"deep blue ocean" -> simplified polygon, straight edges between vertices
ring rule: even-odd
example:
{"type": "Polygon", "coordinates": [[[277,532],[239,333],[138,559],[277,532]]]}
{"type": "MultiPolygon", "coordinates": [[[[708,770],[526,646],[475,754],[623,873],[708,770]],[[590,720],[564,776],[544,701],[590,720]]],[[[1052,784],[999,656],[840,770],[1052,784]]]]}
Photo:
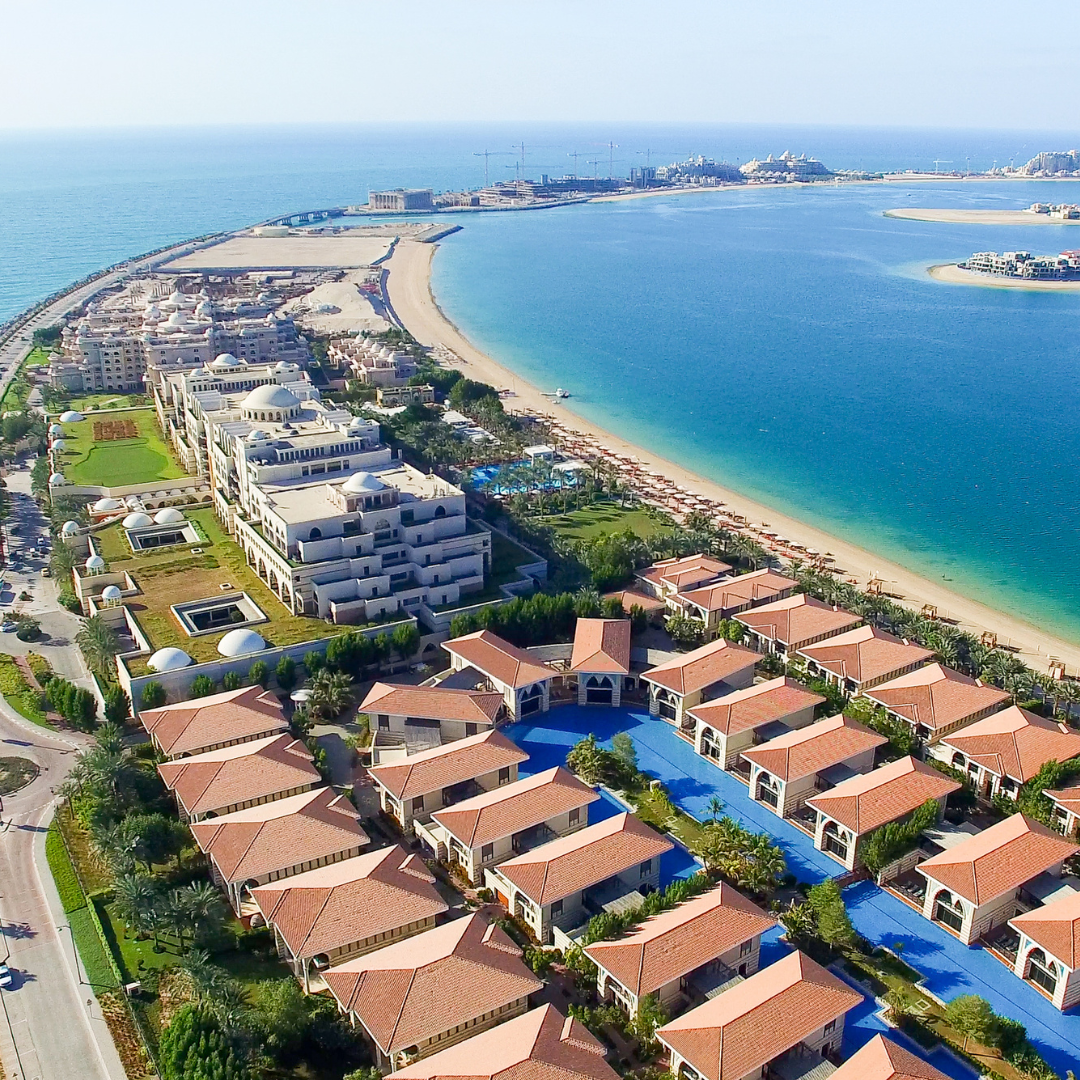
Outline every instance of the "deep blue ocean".
{"type": "MultiPolygon", "coordinates": [[[[1080,227],[1011,227],[926,224],[883,217],[885,208],[908,205],[1023,207],[1036,200],[1080,202],[1080,183],[906,184],[717,192],[523,213],[460,217],[462,231],[446,239],[435,261],[434,292],[447,313],[477,344],[543,387],[571,389],[571,408],[695,470],[1073,640],[1080,641],[1079,473],[1080,294],[1032,293],[937,284],[924,268],[983,250],[1022,248],[1042,253],[1080,246],[1080,227]]],[[[735,161],[789,149],[811,153],[832,166],[869,169],[930,168],[935,159],[976,170],[1080,143],[1076,134],[831,130],[731,127],[639,130],[270,129],[0,136],[0,320],[93,269],[188,236],[243,225],[292,210],[364,201],[368,187],[427,186],[444,189],[483,183],[486,148],[491,178],[515,176],[513,142],[526,141],[526,175],[569,172],[577,150],[580,172],[606,174],[611,139],[616,172],[700,153],[735,161]]]]}

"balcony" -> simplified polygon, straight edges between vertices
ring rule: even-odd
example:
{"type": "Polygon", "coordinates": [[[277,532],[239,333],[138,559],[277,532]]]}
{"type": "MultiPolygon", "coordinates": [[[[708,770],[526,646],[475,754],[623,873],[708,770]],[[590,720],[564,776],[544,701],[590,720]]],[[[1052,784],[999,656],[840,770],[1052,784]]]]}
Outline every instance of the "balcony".
{"type": "Polygon", "coordinates": [[[544,823],[516,833],[512,838],[512,847],[515,855],[524,854],[549,841],[557,838],[557,834],[544,823]]]}

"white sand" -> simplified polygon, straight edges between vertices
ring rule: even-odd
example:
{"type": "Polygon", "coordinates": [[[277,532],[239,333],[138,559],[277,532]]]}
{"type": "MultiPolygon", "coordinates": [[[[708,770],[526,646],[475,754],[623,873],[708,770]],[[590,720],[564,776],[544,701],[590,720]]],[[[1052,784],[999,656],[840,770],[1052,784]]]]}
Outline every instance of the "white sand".
{"type": "Polygon", "coordinates": [[[257,237],[249,235],[236,236],[217,244],[164,264],[163,270],[265,269],[304,268],[353,268],[369,266],[386,256],[393,242],[393,237],[352,236],[347,234],[327,236],[257,237]]]}
{"type": "Polygon", "coordinates": [[[1050,281],[1028,280],[975,272],[961,268],[956,264],[939,264],[929,268],[928,272],[934,279],[945,283],[984,287],[1018,289],[1028,291],[1074,292],[1080,291],[1080,281],[1050,281]]]}
{"type": "Polygon", "coordinates": [[[341,281],[320,284],[307,294],[283,304],[283,311],[295,315],[302,326],[326,334],[343,334],[353,331],[367,330],[376,333],[384,331],[390,327],[390,323],[375,311],[367,294],[359,292],[357,286],[368,280],[369,270],[354,270],[345,273],[341,281]],[[319,313],[314,309],[321,305],[329,305],[341,309],[336,313],[319,313]]]}
{"type": "Polygon", "coordinates": [[[1022,210],[956,209],[947,209],[904,207],[885,211],[884,216],[928,222],[997,225],[1080,225],[1080,219],[1070,219],[1054,218],[1047,214],[1037,214],[1022,210]]]}
{"type": "Polygon", "coordinates": [[[461,358],[466,375],[500,388],[515,388],[517,396],[506,400],[507,408],[524,408],[555,415],[564,424],[596,437],[618,454],[637,456],[646,468],[667,475],[671,480],[705,496],[722,501],[733,512],[753,523],[768,522],[771,529],[812,549],[833,554],[844,578],[864,585],[873,575],[884,581],[884,590],[916,609],[927,603],[937,606],[940,617],[956,621],[962,629],[978,634],[988,629],[996,633],[1001,644],[1017,648],[1022,658],[1037,671],[1046,671],[1049,656],[1065,662],[1070,673],[1080,672],[1080,647],[1042,631],[1020,619],[989,608],[862,549],[755,502],[615,436],[571,412],[567,405],[556,406],[533,386],[474,347],[441,312],[430,290],[430,268],[437,246],[401,240],[388,263],[388,292],[394,310],[406,328],[424,345],[444,344],[461,358]]]}

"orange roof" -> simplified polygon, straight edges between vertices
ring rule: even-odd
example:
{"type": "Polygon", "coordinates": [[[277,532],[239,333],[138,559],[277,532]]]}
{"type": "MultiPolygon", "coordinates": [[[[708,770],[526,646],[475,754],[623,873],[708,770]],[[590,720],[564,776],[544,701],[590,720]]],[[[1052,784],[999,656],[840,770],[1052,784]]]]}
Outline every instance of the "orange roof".
{"type": "Polygon", "coordinates": [[[1035,820],[1017,813],[918,865],[915,869],[977,906],[983,905],[1020,886],[1080,851],[1079,847],[1035,820]]]}
{"type": "Polygon", "coordinates": [[[488,724],[495,722],[503,705],[502,695],[490,692],[395,684],[376,682],[365,697],[359,711],[404,716],[415,716],[427,719],[450,720],[488,724]]]}
{"type": "Polygon", "coordinates": [[[722,733],[731,735],[782,719],[808,707],[824,702],[825,698],[808,690],[795,679],[781,676],[725,695],[717,699],[695,706],[688,711],[690,715],[722,733]]]}
{"type": "Polygon", "coordinates": [[[1060,807],[1080,816],[1080,787],[1074,787],[1058,790],[1045,790],[1044,794],[1060,807]]]}
{"type": "Polygon", "coordinates": [[[321,777],[304,742],[283,734],[219,749],[161,764],[158,770],[167,788],[173,791],[188,815],[202,814],[243,802],[270,797],[292,789],[321,783],[321,777]]]}
{"type": "Polygon", "coordinates": [[[690,1063],[705,1080],[742,1080],[799,1043],[803,1039],[863,1002],[863,996],[800,952],[796,951],[658,1029],[657,1036],[690,1063]]]}
{"type": "Polygon", "coordinates": [[[457,1027],[539,990],[544,984],[523,964],[521,950],[504,932],[474,913],[326,970],[323,977],[343,1010],[354,1013],[385,1053],[391,1054],[457,1027]]]}
{"type": "Polygon", "coordinates": [[[732,578],[727,578],[710,585],[680,592],[678,597],[710,612],[722,612],[741,609],[749,605],[776,598],[795,587],[797,582],[770,569],[763,569],[732,578]]]}
{"type": "Polygon", "coordinates": [[[631,813],[621,813],[572,834],[549,842],[499,865],[496,871],[538,904],[543,906],[612,877],[648,859],[656,858],[673,848],[672,844],[631,813]]]}
{"type": "Polygon", "coordinates": [[[838,633],[862,623],[862,617],[835,606],[827,604],[806,594],[798,594],[736,614],[735,619],[762,637],[793,647],[818,638],[838,633]]]}
{"type": "Polygon", "coordinates": [[[255,888],[251,895],[268,923],[274,925],[295,957],[310,957],[444,913],[449,909],[435,886],[435,880],[418,854],[409,854],[397,845],[348,859],[255,888]]]}
{"type": "Polygon", "coordinates": [[[1080,967],[1080,892],[1014,917],[1009,924],[1027,936],[1064,965],[1074,970],[1080,967]]]}
{"type": "Polygon", "coordinates": [[[212,858],[227,882],[241,881],[288,868],[303,862],[329,857],[366,844],[369,838],[360,826],[360,817],[345,795],[336,795],[331,787],[321,787],[314,790],[193,824],[189,827],[201,850],[212,858]]]}
{"type": "Polygon", "coordinates": [[[174,757],[197,753],[224,743],[281,733],[288,728],[281,703],[275,694],[257,685],[139,712],[139,720],[167,756],[174,757]]]}
{"type": "Polygon", "coordinates": [[[628,588],[604,594],[604,598],[618,598],[622,603],[624,613],[628,614],[633,606],[638,605],[647,613],[657,613],[665,610],[665,602],[657,597],[635,589],[628,588]]]}
{"type": "Polygon", "coordinates": [[[631,623],[627,620],[580,618],[576,622],[570,671],[622,674],[629,674],[631,639],[631,623]]]}
{"type": "Polygon", "coordinates": [[[804,647],[799,652],[839,678],[862,684],[890,676],[914,664],[924,663],[933,657],[933,651],[911,643],[870,625],[865,625],[804,647]]]}
{"type": "Polygon", "coordinates": [[[950,1080],[945,1074],[912,1053],[878,1034],[842,1065],[832,1076],[831,1080],[950,1080]]]}
{"type": "Polygon", "coordinates": [[[390,1074],[387,1080],[617,1080],[619,1074],[605,1062],[605,1047],[580,1021],[564,1017],[552,1004],[544,1005],[390,1074]]]}
{"type": "Polygon", "coordinates": [[[637,997],[651,993],[777,925],[776,921],[730,885],[722,883],[708,891],[647,920],[638,928],[617,939],[593,943],[584,950],[594,962],[603,967],[637,997]]]}
{"type": "Polygon", "coordinates": [[[529,755],[500,732],[492,730],[411,755],[404,759],[369,768],[369,775],[398,798],[410,798],[436,791],[527,760],[529,755]]]}
{"type": "Polygon", "coordinates": [[[940,799],[960,789],[962,785],[933,768],[909,756],[885,765],[868,773],[851,777],[826,792],[808,799],[808,804],[858,835],[862,835],[909,814],[931,798],[940,799]]]}
{"type": "Polygon", "coordinates": [[[979,713],[1005,703],[1010,698],[1006,692],[982,683],[936,662],[865,691],[865,695],[915,725],[922,725],[933,731],[949,727],[979,713]]]}
{"type": "Polygon", "coordinates": [[[691,651],[678,656],[644,672],[641,678],[671,690],[680,695],[687,695],[707,687],[754,666],[761,656],[756,652],[724,639],[718,639],[691,651]]]}
{"type": "Polygon", "coordinates": [[[452,655],[459,657],[468,664],[497,682],[518,689],[552,678],[556,672],[524,650],[512,645],[487,629],[444,642],[443,648],[452,655]]]}
{"type": "Polygon", "coordinates": [[[791,781],[814,774],[888,742],[887,738],[840,714],[784,734],[743,752],[743,756],[779,779],[791,781]]]}
{"type": "Polygon", "coordinates": [[[558,766],[513,783],[499,787],[435,812],[432,817],[470,850],[534,826],[576,808],[583,808],[601,797],[562,766],[558,766]]]}
{"type": "Polygon", "coordinates": [[[1080,755],[1080,736],[1064,724],[1048,720],[1014,705],[944,737],[942,743],[960,751],[992,773],[1024,783],[1033,778],[1048,761],[1062,762],[1080,755]]]}
{"type": "Polygon", "coordinates": [[[678,591],[689,588],[731,571],[732,566],[710,556],[699,554],[685,557],[665,560],[653,564],[641,572],[638,576],[658,584],[662,582],[678,591]]]}

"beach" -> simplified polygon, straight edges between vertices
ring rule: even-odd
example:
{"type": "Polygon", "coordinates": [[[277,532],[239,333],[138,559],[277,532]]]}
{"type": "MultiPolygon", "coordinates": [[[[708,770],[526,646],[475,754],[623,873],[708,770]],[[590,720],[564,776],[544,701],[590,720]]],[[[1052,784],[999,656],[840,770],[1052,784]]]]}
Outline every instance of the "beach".
{"type": "Polygon", "coordinates": [[[944,283],[983,287],[1017,289],[1029,291],[1072,292],[1080,291],[1080,281],[1054,281],[1022,279],[993,274],[973,272],[962,268],[956,264],[939,264],[928,268],[929,275],[936,280],[944,283]]]}
{"type": "Polygon", "coordinates": [[[902,219],[941,223],[997,225],[1078,225],[1080,220],[1055,217],[1045,213],[1035,213],[1025,210],[923,208],[907,207],[885,210],[884,216],[902,219]]]}
{"type": "Polygon", "coordinates": [[[769,539],[760,535],[762,527],[808,550],[829,554],[840,577],[863,586],[874,577],[882,582],[882,591],[918,610],[927,604],[936,607],[939,616],[976,635],[989,631],[997,635],[999,643],[1015,650],[1035,671],[1046,672],[1051,658],[1064,662],[1070,675],[1080,673],[1080,647],[1043,631],[1023,620],[970,599],[897,564],[765,506],[609,432],[573,413],[572,402],[557,405],[537,388],[475,347],[441,311],[431,291],[431,269],[438,245],[401,240],[383,267],[387,270],[386,291],[394,314],[416,339],[426,346],[441,345],[455,354],[466,376],[515,393],[503,400],[507,410],[542,413],[586,439],[592,439],[609,460],[633,460],[643,474],[659,473],[672,484],[722,504],[726,515],[745,518],[765,544],[769,539]]]}

